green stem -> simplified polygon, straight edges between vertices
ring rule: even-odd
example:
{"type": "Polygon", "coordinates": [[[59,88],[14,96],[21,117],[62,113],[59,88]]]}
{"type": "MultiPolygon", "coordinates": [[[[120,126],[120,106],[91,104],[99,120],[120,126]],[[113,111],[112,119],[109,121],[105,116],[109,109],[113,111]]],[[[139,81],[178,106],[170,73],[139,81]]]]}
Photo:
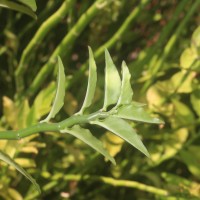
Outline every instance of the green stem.
{"type": "MultiPolygon", "coordinates": [[[[69,174],[69,175],[62,176],[65,182],[66,181],[83,181],[88,179],[98,181],[100,181],[106,184],[110,185],[114,187],[121,187],[138,189],[139,190],[157,195],[164,196],[168,196],[169,194],[170,193],[166,190],[143,184],[135,181],[125,180],[118,180],[110,177],[100,176],[96,176],[86,175],[82,176],[82,175],[69,174]]],[[[50,188],[55,188],[58,183],[61,182],[58,180],[56,180],[46,185],[42,188],[45,191],[52,189],[50,188]]],[[[36,192],[34,196],[34,194],[31,195],[31,198],[26,198],[29,199],[33,199],[37,197],[38,195],[36,192]]]]}
{"type": "Polygon", "coordinates": [[[28,63],[34,51],[44,38],[50,30],[64,18],[71,7],[71,3],[72,4],[74,0],[65,0],[59,9],[50,17],[44,22],[38,30],[35,35],[27,46],[24,50],[22,54],[21,59],[19,63],[19,65],[16,71],[15,72],[16,85],[18,94],[18,96],[20,96],[24,89],[24,83],[23,76],[28,65],[28,63]]]}
{"type": "Polygon", "coordinates": [[[47,131],[54,132],[60,132],[64,129],[72,127],[74,125],[78,124],[89,123],[89,121],[100,118],[105,118],[109,114],[100,112],[96,112],[88,115],[75,115],[68,118],[58,123],[40,123],[20,130],[16,130],[0,131],[0,139],[17,140],[31,135],[36,133],[43,132],[49,132],[47,131]]]}
{"type": "MultiPolygon", "coordinates": [[[[159,195],[167,196],[169,194],[168,191],[158,188],[146,185],[135,181],[125,180],[118,180],[113,178],[100,176],[101,177],[96,177],[86,176],[86,179],[89,178],[91,178],[99,180],[107,184],[111,185],[115,187],[122,187],[135,188],[144,191],[152,193],[159,195]]],[[[85,176],[83,177],[79,175],[68,175],[63,178],[66,180],[80,180],[85,177],[85,176]]]]}
{"type": "MultiPolygon", "coordinates": [[[[46,78],[51,72],[55,63],[56,56],[59,55],[60,55],[61,58],[65,54],[72,44],[81,33],[88,24],[94,17],[102,8],[101,4],[102,5],[106,4],[109,1],[102,0],[98,0],[94,3],[93,3],[91,7],[80,17],[78,21],[73,27],[70,31],[63,39],[59,45],[57,47],[49,59],[49,60],[42,68],[37,75],[37,76],[33,81],[27,92],[27,96],[32,96],[36,93],[40,86],[45,80],[46,78]]],[[[109,0],[110,3],[111,0],[109,0]]]]}

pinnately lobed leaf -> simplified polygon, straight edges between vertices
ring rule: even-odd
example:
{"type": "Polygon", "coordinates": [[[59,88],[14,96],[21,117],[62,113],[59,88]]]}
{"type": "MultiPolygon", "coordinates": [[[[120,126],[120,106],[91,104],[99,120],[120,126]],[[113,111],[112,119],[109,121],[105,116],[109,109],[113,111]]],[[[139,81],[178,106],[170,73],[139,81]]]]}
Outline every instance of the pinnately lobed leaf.
{"type": "Polygon", "coordinates": [[[105,128],[110,131],[117,135],[128,142],[129,143],[143,153],[148,157],[150,157],[148,152],[146,148],[143,144],[141,140],[137,134],[134,130],[127,122],[122,119],[113,116],[109,116],[103,120],[95,120],[90,122],[91,124],[95,124],[105,128]]]}
{"type": "Polygon", "coordinates": [[[2,160],[16,169],[28,179],[29,179],[38,191],[40,194],[41,192],[39,185],[36,182],[31,176],[30,174],[29,174],[19,165],[11,158],[6,154],[1,151],[0,152],[0,159],[2,160]]]}
{"type": "Polygon", "coordinates": [[[112,59],[108,51],[109,50],[105,50],[105,61],[106,65],[105,70],[105,92],[104,101],[103,110],[106,110],[109,105],[116,104],[120,95],[121,81],[118,71],[112,60],[112,59]]]}
{"type": "Polygon", "coordinates": [[[63,133],[68,133],[81,140],[103,155],[115,165],[116,165],[116,163],[113,157],[109,155],[108,151],[103,147],[103,145],[100,140],[99,140],[91,134],[91,132],[87,129],[82,128],[78,125],[76,125],[69,129],[65,129],[60,132],[63,133]]]}
{"type": "Polygon", "coordinates": [[[90,47],[88,47],[89,51],[89,72],[88,83],[87,90],[84,102],[80,111],[79,110],[79,114],[83,114],[84,110],[90,106],[94,97],[96,86],[97,79],[96,64],[94,58],[93,53],[90,47]]]}
{"type": "Polygon", "coordinates": [[[65,88],[65,78],[64,67],[62,62],[59,56],[58,59],[58,72],[57,85],[57,89],[54,101],[50,112],[48,116],[44,120],[40,121],[40,123],[45,122],[47,122],[57,114],[60,110],[64,104],[65,88]]]}

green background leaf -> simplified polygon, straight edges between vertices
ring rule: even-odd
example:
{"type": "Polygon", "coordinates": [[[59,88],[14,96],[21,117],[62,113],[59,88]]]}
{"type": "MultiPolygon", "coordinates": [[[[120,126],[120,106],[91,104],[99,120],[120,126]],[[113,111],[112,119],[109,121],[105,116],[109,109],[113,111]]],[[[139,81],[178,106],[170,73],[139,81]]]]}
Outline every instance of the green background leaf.
{"type": "Polygon", "coordinates": [[[8,164],[12,166],[16,169],[28,179],[29,179],[38,191],[40,194],[41,192],[39,185],[36,182],[31,176],[31,175],[27,173],[24,169],[11,158],[6,154],[1,151],[0,152],[0,159],[7,163],[8,164]]]}

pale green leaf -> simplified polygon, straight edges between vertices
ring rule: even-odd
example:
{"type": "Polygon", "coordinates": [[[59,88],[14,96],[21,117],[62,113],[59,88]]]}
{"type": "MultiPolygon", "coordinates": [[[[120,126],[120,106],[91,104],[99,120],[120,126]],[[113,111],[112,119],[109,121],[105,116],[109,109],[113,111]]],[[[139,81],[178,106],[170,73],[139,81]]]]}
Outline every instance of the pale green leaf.
{"type": "Polygon", "coordinates": [[[186,104],[182,102],[177,99],[172,99],[174,110],[174,116],[176,120],[174,121],[174,125],[177,126],[182,126],[189,123],[194,123],[195,117],[193,112],[189,106],[189,105],[186,104]]]}
{"type": "Polygon", "coordinates": [[[29,7],[34,11],[36,11],[37,7],[35,0],[17,0],[29,7]]]}
{"type": "Polygon", "coordinates": [[[41,123],[43,122],[47,122],[52,118],[59,112],[61,108],[64,104],[65,88],[65,78],[64,67],[62,62],[59,56],[58,59],[58,68],[59,68],[58,72],[57,85],[57,89],[55,97],[51,110],[49,114],[46,118],[47,119],[42,120],[41,123]]]}
{"type": "Polygon", "coordinates": [[[192,66],[197,58],[198,58],[198,56],[197,52],[195,48],[188,48],[186,49],[185,49],[181,55],[180,60],[180,66],[185,69],[187,69],[191,67],[192,67],[192,66]]]}
{"type": "Polygon", "coordinates": [[[198,47],[196,48],[200,47],[200,26],[197,27],[199,28],[196,28],[192,36],[192,44],[196,47],[198,47]]]}
{"type": "MultiPolygon", "coordinates": [[[[183,162],[185,163],[189,171],[196,177],[200,178],[200,174],[199,161],[198,155],[196,155],[196,152],[190,152],[190,148],[189,146],[188,150],[181,150],[179,154],[180,157],[182,161],[183,162]]],[[[199,150],[200,150],[200,148],[196,149],[199,150]]]]}
{"type": "Polygon", "coordinates": [[[131,103],[133,95],[133,91],[131,87],[130,80],[131,76],[127,66],[125,62],[123,60],[122,67],[122,80],[121,91],[119,99],[117,105],[122,105],[131,103]]]}
{"type": "Polygon", "coordinates": [[[0,0],[0,7],[2,7],[13,10],[20,12],[21,12],[30,16],[34,18],[35,19],[37,19],[37,17],[33,11],[29,8],[26,6],[10,1],[6,0],[0,0]]]}
{"type": "Polygon", "coordinates": [[[163,121],[157,118],[152,117],[142,108],[144,107],[137,107],[133,104],[128,104],[130,105],[124,105],[118,108],[117,112],[114,116],[121,118],[127,119],[135,121],[151,123],[159,124],[164,122],[163,121]]]}
{"type": "Polygon", "coordinates": [[[197,89],[196,91],[195,89],[191,95],[191,102],[194,110],[195,110],[199,117],[200,117],[200,89],[197,89]]]}
{"type": "Polygon", "coordinates": [[[90,47],[89,48],[89,72],[88,83],[87,90],[84,102],[81,109],[79,113],[82,114],[86,108],[88,108],[91,104],[94,97],[96,85],[97,79],[96,64],[94,58],[93,53],[90,47]]]}
{"type": "Polygon", "coordinates": [[[53,82],[49,84],[49,85],[39,92],[39,93],[36,97],[34,101],[32,108],[31,106],[31,111],[29,115],[30,120],[32,117],[30,116],[34,114],[33,118],[33,122],[31,124],[38,121],[43,116],[47,114],[51,110],[51,106],[52,102],[54,99],[55,94],[56,90],[56,86],[55,82],[53,82]]]}
{"type": "Polygon", "coordinates": [[[11,158],[6,154],[1,151],[0,152],[0,159],[2,160],[13,167],[26,177],[26,178],[30,180],[34,186],[35,186],[39,193],[41,193],[40,187],[39,186],[36,182],[31,176],[31,175],[27,173],[24,169],[11,158]]]}
{"type": "Polygon", "coordinates": [[[60,131],[63,133],[68,133],[83,141],[84,142],[103,155],[108,159],[114,164],[116,164],[114,159],[113,157],[109,155],[108,151],[103,147],[103,145],[100,140],[99,140],[91,134],[91,132],[87,129],[81,128],[80,126],[76,125],[69,129],[66,129],[60,131]]]}
{"type": "Polygon", "coordinates": [[[132,145],[147,156],[148,158],[149,156],[149,154],[146,148],[143,144],[141,140],[135,131],[127,122],[122,119],[116,117],[110,116],[102,120],[97,120],[89,122],[92,124],[95,124],[103,127],[117,135],[132,145]]]}
{"type": "Polygon", "coordinates": [[[116,104],[120,95],[121,81],[119,74],[116,67],[115,66],[109,53],[106,49],[105,52],[105,60],[106,64],[105,73],[105,92],[104,101],[103,110],[106,110],[109,105],[116,104]]]}

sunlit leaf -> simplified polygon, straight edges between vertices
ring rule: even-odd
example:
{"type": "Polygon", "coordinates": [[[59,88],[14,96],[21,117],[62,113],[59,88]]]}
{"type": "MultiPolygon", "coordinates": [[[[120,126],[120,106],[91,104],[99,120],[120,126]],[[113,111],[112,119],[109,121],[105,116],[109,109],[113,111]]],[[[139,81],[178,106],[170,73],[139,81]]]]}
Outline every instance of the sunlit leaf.
{"type": "Polygon", "coordinates": [[[110,117],[105,118],[104,120],[99,120],[91,121],[91,124],[95,124],[103,127],[112,132],[120,137],[125,140],[136,148],[143,153],[148,157],[149,157],[149,154],[146,148],[143,144],[140,138],[135,131],[127,122],[122,119],[115,117],[110,116],[110,117]]]}
{"type": "Polygon", "coordinates": [[[78,138],[90,146],[97,151],[103,155],[108,159],[114,164],[116,164],[114,158],[110,156],[106,149],[103,146],[100,140],[99,140],[91,134],[91,132],[87,129],[81,128],[80,126],[76,125],[69,129],[65,129],[60,132],[64,133],[68,133],[78,138]]]}
{"type": "Polygon", "coordinates": [[[174,123],[174,126],[179,126],[190,123],[193,123],[195,118],[194,115],[194,114],[190,108],[185,104],[180,101],[179,101],[175,99],[172,100],[174,107],[174,114],[176,121],[172,122],[174,123]]]}
{"type": "Polygon", "coordinates": [[[13,128],[14,129],[20,128],[18,126],[18,124],[16,119],[18,115],[18,109],[17,107],[11,99],[5,96],[3,96],[3,110],[5,119],[9,126],[13,128]]]}
{"type": "Polygon", "coordinates": [[[13,10],[21,12],[30,16],[34,18],[35,19],[37,19],[37,17],[33,11],[29,8],[26,6],[16,3],[12,1],[4,0],[0,0],[0,7],[2,7],[13,10]]]}
{"type": "Polygon", "coordinates": [[[131,103],[133,95],[133,91],[131,87],[130,80],[131,76],[127,66],[125,62],[123,60],[122,67],[122,78],[121,91],[119,99],[117,103],[117,105],[122,105],[131,103]]]}
{"type": "Polygon", "coordinates": [[[11,158],[6,154],[1,151],[0,152],[0,159],[2,160],[13,167],[26,177],[28,179],[29,179],[38,191],[40,194],[41,192],[39,185],[36,182],[31,176],[31,175],[27,173],[24,169],[11,158]]]}
{"type": "Polygon", "coordinates": [[[8,188],[8,191],[6,191],[8,196],[8,192],[9,193],[9,197],[11,197],[7,200],[12,200],[10,199],[15,200],[23,200],[23,198],[19,192],[17,190],[12,188],[8,188]]]}
{"type": "Polygon", "coordinates": [[[154,118],[149,115],[143,108],[144,107],[137,107],[133,104],[128,104],[130,105],[124,105],[119,108],[118,107],[117,114],[114,115],[117,117],[118,117],[131,120],[137,121],[150,123],[154,123],[158,124],[163,123],[163,121],[157,118],[154,118]]]}
{"type": "Polygon", "coordinates": [[[62,62],[59,56],[58,59],[58,68],[59,68],[58,72],[57,85],[57,89],[55,98],[50,112],[48,116],[47,115],[46,119],[42,120],[41,123],[43,122],[47,122],[52,118],[59,112],[61,108],[64,104],[65,88],[65,78],[64,67],[62,62]]]}
{"type": "Polygon", "coordinates": [[[197,50],[196,52],[195,48],[189,48],[185,49],[181,55],[180,60],[180,66],[185,69],[187,69],[191,67],[193,66],[191,65],[193,65],[195,61],[198,57],[197,50]]]}
{"type": "Polygon", "coordinates": [[[105,52],[105,60],[106,64],[105,73],[105,92],[104,101],[103,110],[106,110],[109,105],[116,104],[118,100],[120,93],[121,84],[121,80],[118,72],[111,58],[109,53],[106,49],[105,52]]]}
{"type": "Polygon", "coordinates": [[[37,7],[35,0],[17,0],[29,7],[34,11],[36,11],[37,7]]]}
{"type": "Polygon", "coordinates": [[[180,155],[179,153],[181,159],[186,165],[189,171],[196,177],[200,178],[200,172],[199,163],[200,159],[199,159],[197,154],[196,156],[196,152],[198,152],[200,149],[199,147],[195,149],[197,150],[199,150],[195,152],[191,152],[190,150],[190,146],[188,149],[189,150],[184,150],[180,151],[180,155]]]}
{"type": "Polygon", "coordinates": [[[114,156],[121,151],[121,149],[125,141],[119,137],[114,134],[110,133],[112,132],[107,131],[102,138],[103,143],[105,147],[108,151],[111,156],[114,156]]]}
{"type": "Polygon", "coordinates": [[[193,45],[198,48],[199,46],[200,48],[200,26],[197,27],[199,28],[196,28],[192,36],[192,45],[193,45]]]}
{"type": "Polygon", "coordinates": [[[193,91],[193,93],[191,95],[191,102],[194,110],[195,110],[199,117],[200,117],[200,89],[193,91]]]}
{"type": "Polygon", "coordinates": [[[30,122],[30,124],[32,124],[37,121],[43,116],[47,114],[51,109],[51,104],[54,98],[55,94],[56,86],[55,82],[53,82],[49,84],[49,85],[39,92],[35,99],[32,107],[28,117],[30,122]]]}
{"type": "Polygon", "coordinates": [[[157,141],[157,145],[152,145],[150,146],[151,158],[151,165],[152,163],[154,167],[159,165],[164,162],[165,162],[170,159],[174,158],[174,157],[183,147],[187,139],[189,134],[187,129],[186,128],[182,128],[173,132],[173,134],[165,133],[161,133],[158,140],[157,141]],[[164,139],[163,136],[163,135],[165,135],[164,139]]]}
{"type": "Polygon", "coordinates": [[[35,161],[33,159],[29,158],[17,158],[16,157],[15,162],[18,163],[21,167],[26,168],[36,167],[35,161]]]}
{"type": "Polygon", "coordinates": [[[81,109],[79,113],[82,114],[86,108],[88,108],[91,104],[94,97],[95,90],[96,86],[97,78],[96,65],[92,51],[90,47],[89,48],[89,74],[87,90],[84,102],[81,109]]]}

